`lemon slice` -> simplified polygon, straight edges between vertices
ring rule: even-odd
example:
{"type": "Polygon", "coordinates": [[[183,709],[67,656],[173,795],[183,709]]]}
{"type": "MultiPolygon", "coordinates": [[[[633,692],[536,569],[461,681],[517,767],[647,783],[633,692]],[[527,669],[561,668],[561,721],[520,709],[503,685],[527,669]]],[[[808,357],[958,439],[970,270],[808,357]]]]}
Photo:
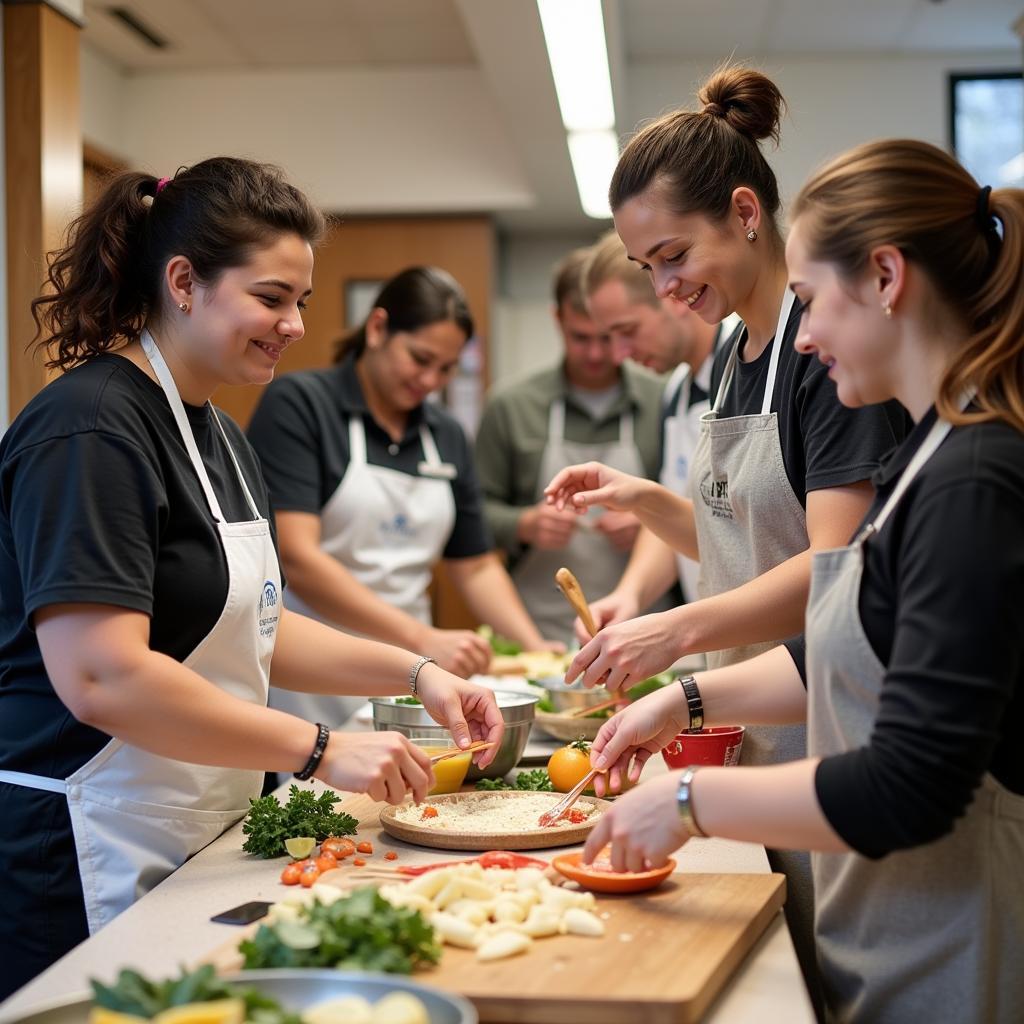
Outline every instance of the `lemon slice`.
{"type": "Polygon", "coordinates": [[[153,1017],[154,1024],[243,1024],[245,1017],[245,1002],[240,997],[187,1004],[165,1010],[153,1017]]]}
{"type": "Polygon", "coordinates": [[[313,850],[316,846],[316,839],[312,837],[296,837],[285,840],[284,843],[287,853],[294,858],[298,860],[306,858],[313,850]]]}

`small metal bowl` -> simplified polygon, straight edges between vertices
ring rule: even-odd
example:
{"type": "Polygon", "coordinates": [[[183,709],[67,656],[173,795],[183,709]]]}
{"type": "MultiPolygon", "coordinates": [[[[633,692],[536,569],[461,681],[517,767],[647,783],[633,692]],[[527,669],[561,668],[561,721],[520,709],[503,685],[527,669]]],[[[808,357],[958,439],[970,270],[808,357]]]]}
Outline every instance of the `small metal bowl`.
{"type": "Polygon", "coordinates": [[[578,682],[568,686],[560,675],[531,680],[534,684],[543,688],[546,692],[554,713],[566,712],[587,707],[591,707],[609,700],[613,695],[603,686],[588,689],[578,682]]]}
{"type": "MultiPolygon", "coordinates": [[[[299,1012],[320,1002],[343,996],[361,996],[374,1004],[389,993],[400,991],[416,996],[426,1007],[431,1024],[478,1024],[478,1014],[470,1002],[464,998],[400,976],[328,969],[300,969],[288,968],[243,971],[225,976],[225,981],[256,989],[275,999],[291,1012],[299,1012]]],[[[87,1024],[93,996],[80,994],[47,1005],[22,1017],[12,1019],[8,1024],[87,1024]]]]}
{"type": "MultiPolygon", "coordinates": [[[[519,761],[526,746],[534,719],[535,707],[540,697],[513,691],[496,690],[495,695],[505,723],[505,734],[495,759],[483,771],[475,764],[471,764],[466,776],[466,782],[471,783],[483,778],[498,779],[509,773],[519,761]]],[[[447,738],[450,734],[446,727],[440,725],[433,720],[422,705],[399,704],[394,697],[371,697],[374,729],[378,731],[395,731],[407,736],[447,738]]]]}

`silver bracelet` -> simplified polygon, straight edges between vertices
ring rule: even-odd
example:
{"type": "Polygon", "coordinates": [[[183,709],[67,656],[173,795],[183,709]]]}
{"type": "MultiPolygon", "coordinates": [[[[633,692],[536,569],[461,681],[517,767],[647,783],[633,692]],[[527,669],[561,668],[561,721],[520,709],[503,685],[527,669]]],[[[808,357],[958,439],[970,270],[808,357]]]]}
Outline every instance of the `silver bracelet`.
{"type": "Polygon", "coordinates": [[[692,805],[692,781],[698,769],[697,767],[688,767],[680,774],[677,791],[677,809],[685,827],[692,836],[705,837],[706,833],[700,828],[694,816],[692,805]]]}
{"type": "Polygon", "coordinates": [[[409,686],[411,695],[418,698],[417,682],[418,676],[422,668],[429,663],[437,663],[434,658],[427,656],[421,656],[415,663],[411,669],[409,675],[409,686]]]}

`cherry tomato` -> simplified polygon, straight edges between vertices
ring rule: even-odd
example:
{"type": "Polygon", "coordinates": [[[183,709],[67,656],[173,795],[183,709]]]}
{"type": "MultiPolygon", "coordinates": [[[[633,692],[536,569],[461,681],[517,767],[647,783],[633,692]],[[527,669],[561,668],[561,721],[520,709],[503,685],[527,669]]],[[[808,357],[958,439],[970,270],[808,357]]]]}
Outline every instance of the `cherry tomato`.
{"type": "Polygon", "coordinates": [[[366,865],[365,859],[357,857],[353,859],[353,865],[356,867],[362,867],[366,865]]]}
{"type": "Polygon", "coordinates": [[[578,740],[573,743],[557,750],[551,756],[547,765],[548,774],[555,789],[561,792],[569,792],[590,770],[590,744],[582,740],[578,740]]]}
{"type": "Polygon", "coordinates": [[[321,853],[330,853],[340,860],[352,855],[356,849],[356,844],[350,839],[343,837],[328,837],[321,845],[321,853]]]}
{"type": "Polygon", "coordinates": [[[320,876],[321,872],[315,863],[313,863],[302,869],[300,876],[300,882],[302,886],[307,888],[312,887],[320,876]]]}
{"type": "Polygon", "coordinates": [[[393,851],[389,851],[384,855],[385,859],[389,861],[393,861],[398,859],[398,854],[393,851]]]}
{"type": "Polygon", "coordinates": [[[280,881],[286,885],[294,885],[299,883],[302,869],[297,863],[291,863],[284,868],[280,877],[280,881]]]}
{"type": "Polygon", "coordinates": [[[317,857],[315,863],[320,872],[322,873],[335,868],[338,866],[338,858],[329,852],[323,853],[317,857]]]}
{"type": "Polygon", "coordinates": [[[373,849],[372,844],[368,841],[361,841],[356,846],[357,852],[365,854],[373,854],[373,849]]]}
{"type": "Polygon", "coordinates": [[[438,812],[435,807],[427,805],[423,809],[421,815],[421,819],[426,819],[435,818],[438,816],[438,812]]]}

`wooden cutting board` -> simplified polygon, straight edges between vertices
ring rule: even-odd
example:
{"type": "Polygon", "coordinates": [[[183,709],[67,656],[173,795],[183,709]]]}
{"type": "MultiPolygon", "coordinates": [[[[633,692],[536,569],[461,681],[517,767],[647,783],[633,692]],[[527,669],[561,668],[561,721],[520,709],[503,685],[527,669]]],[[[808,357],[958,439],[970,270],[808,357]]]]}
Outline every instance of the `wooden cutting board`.
{"type": "MultiPolygon", "coordinates": [[[[476,1006],[483,1024],[686,1024],[697,1022],[782,905],[785,893],[785,877],[778,874],[678,874],[652,892],[627,896],[597,895],[597,913],[605,917],[606,934],[602,939],[562,936],[536,940],[528,953],[502,961],[479,963],[472,952],[445,946],[440,966],[415,974],[417,980],[467,996],[476,1006]]],[[[223,946],[206,958],[223,971],[239,969],[242,960],[223,946]]]]}

